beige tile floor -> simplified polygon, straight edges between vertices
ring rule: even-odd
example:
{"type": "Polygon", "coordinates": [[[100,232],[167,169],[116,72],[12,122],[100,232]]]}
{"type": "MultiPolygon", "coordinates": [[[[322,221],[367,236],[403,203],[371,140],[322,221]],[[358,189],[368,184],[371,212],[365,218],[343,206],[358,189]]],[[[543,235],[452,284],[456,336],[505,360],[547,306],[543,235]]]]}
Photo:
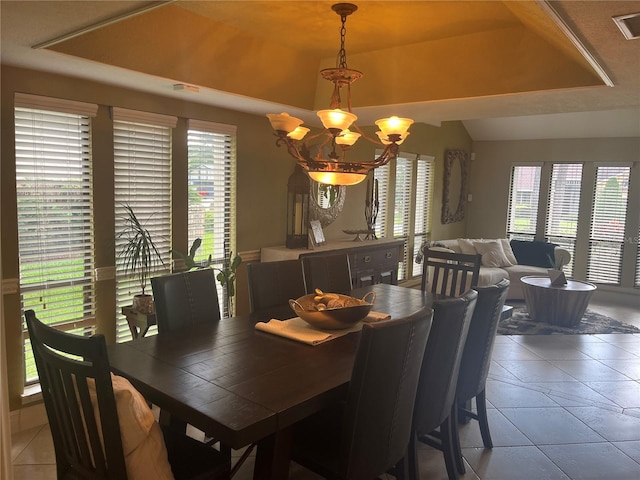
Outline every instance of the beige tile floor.
{"type": "MultiPolygon", "coordinates": [[[[476,421],[461,427],[461,437],[467,468],[463,480],[545,480],[562,479],[627,480],[640,479],[640,334],[613,334],[606,335],[499,336],[496,341],[487,389],[487,396],[490,403],[489,417],[494,445],[492,450],[483,449],[476,421]]],[[[55,462],[49,428],[45,425],[12,434],[14,475],[16,480],[49,480],[55,478],[55,462]]],[[[420,452],[421,479],[447,479],[441,453],[423,445],[420,452]]],[[[591,309],[640,327],[640,309],[592,304],[591,309]]],[[[303,480],[320,478],[293,464],[289,478],[303,480]]],[[[235,478],[239,480],[251,479],[253,458],[249,458],[235,478]]]]}

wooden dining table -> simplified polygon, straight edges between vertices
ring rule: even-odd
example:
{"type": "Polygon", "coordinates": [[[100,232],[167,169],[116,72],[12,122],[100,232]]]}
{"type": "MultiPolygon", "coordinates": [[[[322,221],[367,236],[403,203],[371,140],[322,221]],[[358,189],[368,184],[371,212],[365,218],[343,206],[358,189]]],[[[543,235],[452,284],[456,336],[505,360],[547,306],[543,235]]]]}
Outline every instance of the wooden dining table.
{"type": "MultiPolygon", "coordinates": [[[[295,423],[345,398],[360,335],[357,331],[314,346],[255,330],[255,323],[273,318],[286,319],[295,316],[288,306],[265,314],[254,314],[223,319],[217,322],[192,326],[163,335],[153,336],[108,346],[109,361],[114,372],[127,378],[152,403],[235,449],[257,443],[256,460],[254,470],[254,479],[285,479],[288,475],[292,429],[295,423]]],[[[399,318],[413,313],[433,300],[432,294],[415,289],[383,284],[352,290],[352,296],[361,297],[370,290],[376,293],[373,310],[399,318]]]]}

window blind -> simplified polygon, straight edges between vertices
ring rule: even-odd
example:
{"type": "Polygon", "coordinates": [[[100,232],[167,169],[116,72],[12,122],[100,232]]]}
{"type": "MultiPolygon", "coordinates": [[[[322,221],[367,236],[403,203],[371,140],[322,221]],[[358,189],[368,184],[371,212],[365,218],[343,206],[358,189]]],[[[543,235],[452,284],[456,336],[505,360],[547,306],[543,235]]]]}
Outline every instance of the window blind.
{"type": "Polygon", "coordinates": [[[412,173],[412,164],[411,160],[405,157],[398,156],[396,163],[395,192],[394,203],[393,233],[394,239],[405,239],[405,244],[404,255],[399,267],[398,276],[399,281],[407,278],[407,266],[409,253],[406,249],[410,232],[410,217],[412,202],[412,191],[411,187],[412,173]]]}
{"type": "Polygon", "coordinates": [[[547,240],[568,250],[571,254],[571,262],[563,269],[567,276],[573,276],[573,264],[575,253],[575,245],[577,232],[583,164],[552,164],[552,169],[550,183],[548,208],[545,227],[545,235],[547,240]]]}
{"type": "MultiPolygon", "coordinates": [[[[214,266],[222,267],[232,253],[235,243],[235,129],[231,130],[228,126],[190,121],[188,133],[188,212],[189,246],[197,238],[202,238],[202,244],[195,257],[196,261],[205,261],[211,256],[214,266]]],[[[227,306],[223,300],[225,292],[218,286],[218,294],[221,306],[227,306]]],[[[224,315],[230,315],[225,310],[224,315]]]]}
{"type": "Polygon", "coordinates": [[[622,253],[624,243],[630,170],[630,166],[597,166],[596,177],[589,243],[587,279],[594,282],[609,284],[620,284],[621,279],[622,253]]]}
{"type": "MultiPolygon", "coordinates": [[[[23,310],[33,309],[42,322],[73,333],[84,334],[92,332],[95,325],[94,308],[91,164],[91,128],[89,114],[96,111],[88,104],[59,100],[55,102],[64,112],[50,110],[51,106],[45,102],[41,108],[30,108],[38,105],[38,97],[28,96],[29,107],[23,107],[22,98],[16,98],[15,119],[16,180],[21,304],[23,310]],[[80,107],[81,113],[73,113],[76,107],[80,107]]],[[[36,382],[38,377],[25,324],[23,322],[25,384],[36,382]]]]}
{"type": "Polygon", "coordinates": [[[429,240],[430,236],[432,200],[431,200],[433,176],[433,157],[426,158],[418,157],[417,162],[416,185],[414,226],[413,249],[413,253],[412,257],[413,261],[411,276],[415,277],[422,274],[422,263],[415,262],[415,259],[423,242],[429,240]]]}
{"type": "Polygon", "coordinates": [[[534,240],[536,232],[540,185],[541,165],[514,165],[512,169],[509,202],[508,234],[511,239],[534,240]]]}
{"type": "Polygon", "coordinates": [[[377,238],[382,238],[386,237],[387,215],[389,192],[390,170],[390,164],[385,165],[374,170],[374,177],[378,182],[378,188],[379,208],[375,226],[375,231],[377,238]]]}
{"type": "MultiPolygon", "coordinates": [[[[149,230],[156,246],[163,258],[164,265],[159,265],[154,269],[153,276],[169,273],[170,266],[171,202],[171,172],[170,168],[171,150],[171,122],[165,122],[165,116],[156,117],[152,114],[133,117],[131,112],[118,110],[113,111],[114,147],[115,219],[116,234],[122,230],[126,223],[126,212],[124,206],[129,205],[141,223],[149,230]],[[158,124],[133,122],[121,119],[133,118],[150,121],[158,120],[158,124]]],[[[121,308],[131,304],[134,295],[140,293],[139,282],[135,276],[125,275],[122,259],[116,257],[117,341],[129,341],[131,337],[126,319],[121,313],[121,308]]],[[[124,239],[118,239],[115,246],[117,255],[121,250],[124,239]]],[[[151,293],[151,286],[147,284],[145,293],[151,293]]]]}

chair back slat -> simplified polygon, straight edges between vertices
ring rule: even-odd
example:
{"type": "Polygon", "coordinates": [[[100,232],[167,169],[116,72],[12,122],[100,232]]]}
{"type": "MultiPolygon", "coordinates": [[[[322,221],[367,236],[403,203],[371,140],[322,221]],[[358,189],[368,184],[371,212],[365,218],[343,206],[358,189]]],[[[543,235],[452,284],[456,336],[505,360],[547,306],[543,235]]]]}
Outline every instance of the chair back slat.
{"type": "Polygon", "coordinates": [[[433,293],[452,297],[458,297],[477,285],[481,263],[481,254],[465,254],[436,250],[425,248],[421,287],[424,292],[428,289],[433,293]]]}

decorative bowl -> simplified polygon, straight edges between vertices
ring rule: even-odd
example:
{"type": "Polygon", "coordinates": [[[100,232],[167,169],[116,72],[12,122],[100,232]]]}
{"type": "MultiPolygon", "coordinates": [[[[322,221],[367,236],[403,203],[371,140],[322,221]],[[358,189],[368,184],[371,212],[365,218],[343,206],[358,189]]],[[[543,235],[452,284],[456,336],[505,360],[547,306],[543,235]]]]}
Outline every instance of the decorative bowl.
{"type": "Polygon", "coordinates": [[[314,327],[325,330],[336,330],[349,328],[366,317],[370,312],[375,300],[375,292],[369,292],[360,299],[340,294],[324,294],[333,296],[342,302],[344,306],[337,308],[327,308],[323,310],[317,310],[316,307],[318,303],[315,299],[318,294],[309,294],[301,297],[296,300],[290,299],[289,303],[295,314],[314,327]]]}

